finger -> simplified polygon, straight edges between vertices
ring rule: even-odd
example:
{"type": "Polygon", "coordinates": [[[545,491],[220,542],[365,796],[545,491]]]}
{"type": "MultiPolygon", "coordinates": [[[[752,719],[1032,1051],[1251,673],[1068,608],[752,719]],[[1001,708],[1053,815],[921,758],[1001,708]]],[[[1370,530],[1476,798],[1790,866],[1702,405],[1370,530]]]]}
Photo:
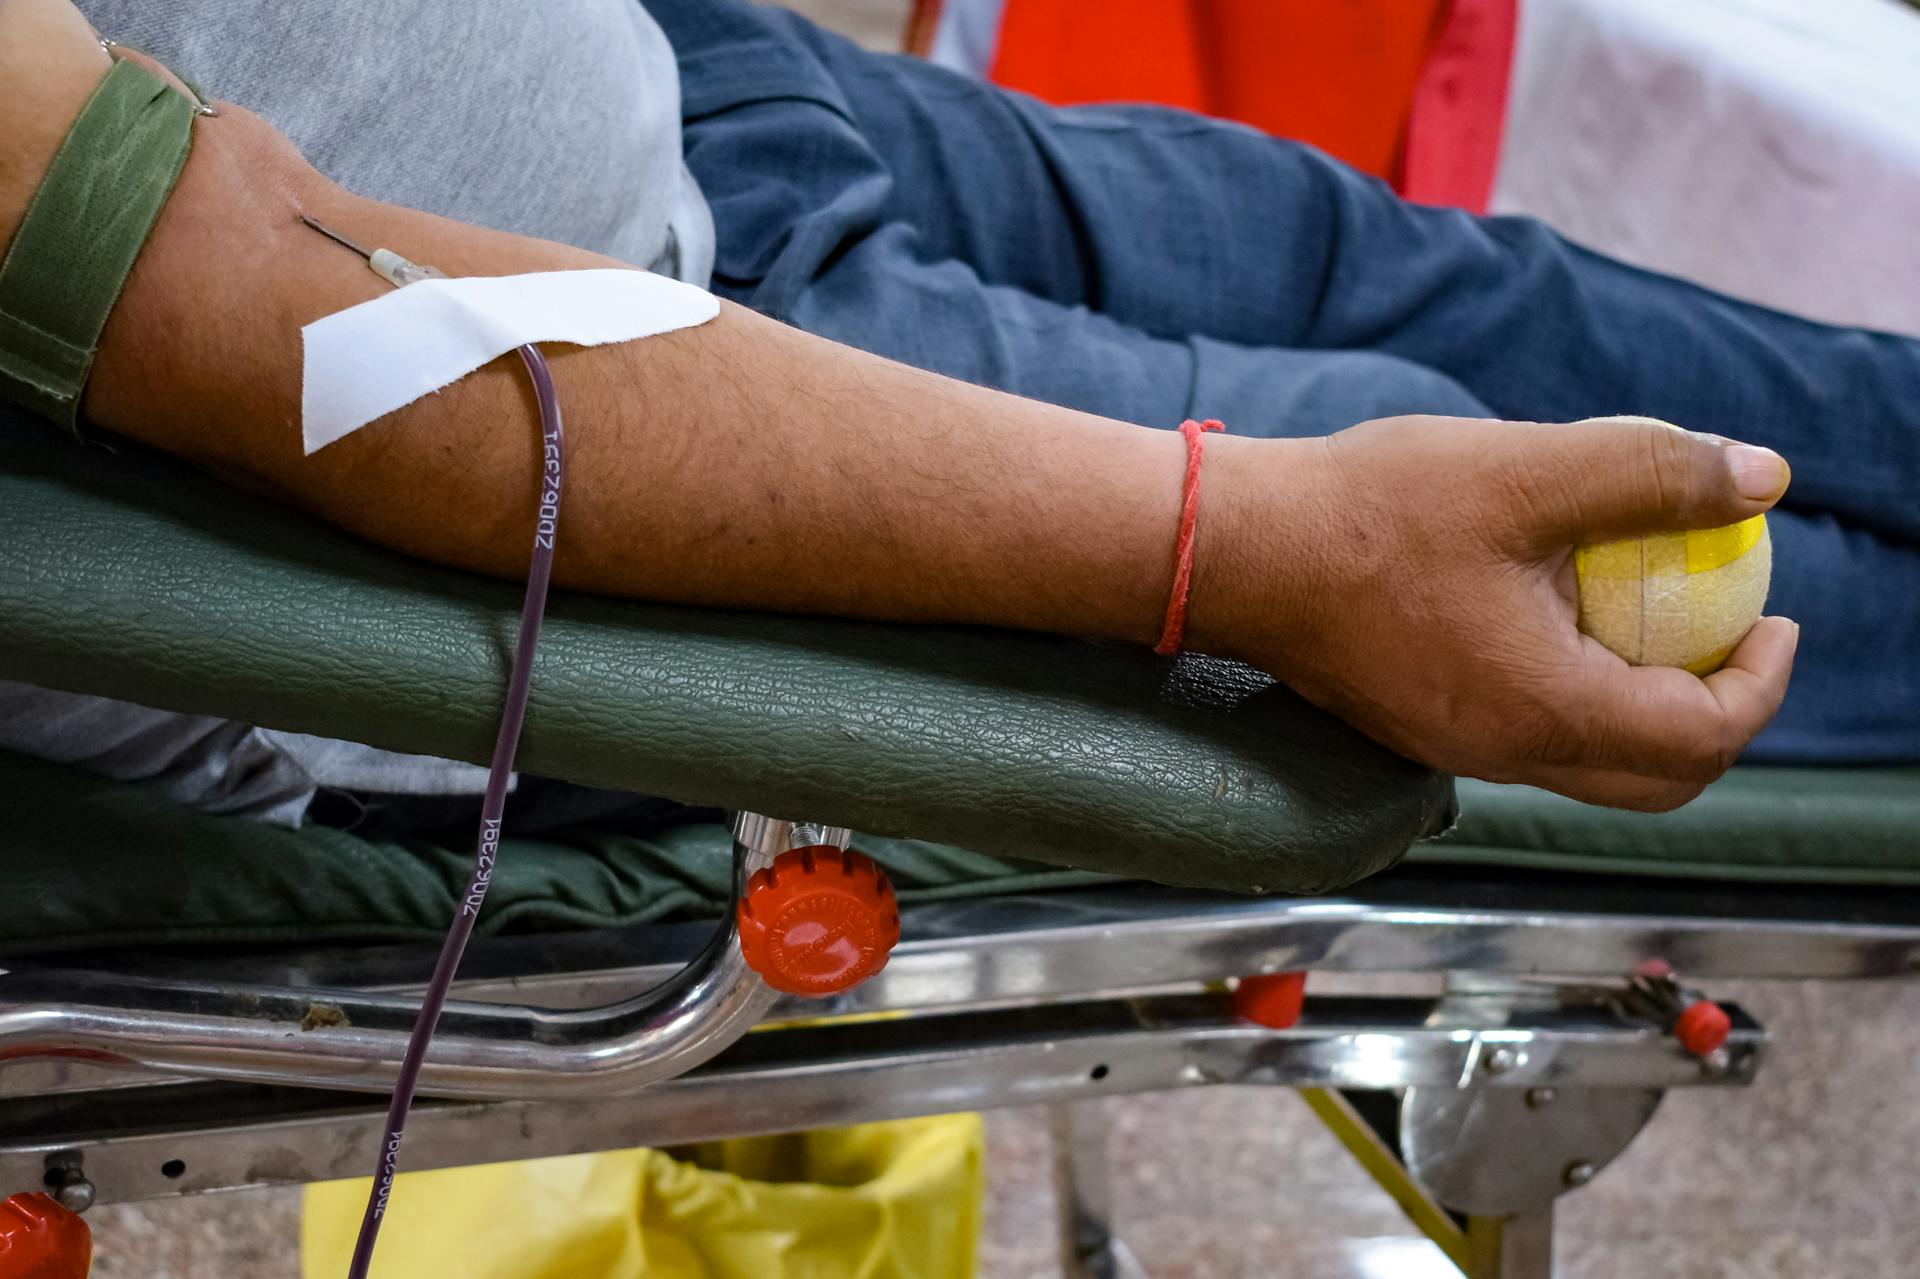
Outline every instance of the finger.
{"type": "Polygon", "coordinates": [[[1768,617],[1755,624],[1721,669],[1703,680],[1677,668],[1628,666],[1593,642],[1585,646],[1589,662],[1565,700],[1564,758],[1541,761],[1622,771],[1679,781],[1707,782],[1720,775],[1776,713],[1786,692],[1799,632],[1798,625],[1783,617],[1768,617]]]}
{"type": "Polygon", "coordinates": [[[1621,771],[1567,766],[1546,765],[1530,771],[1526,783],[1590,804],[1646,812],[1665,812],[1682,806],[1698,796],[1705,787],[1704,783],[1680,781],[1621,771]]]}
{"type": "Polygon", "coordinates": [[[1551,542],[1598,540],[1656,531],[1725,525],[1762,513],[1777,502],[1791,478],[1786,461],[1771,450],[1683,430],[1650,418],[1609,418],[1520,430],[1511,455],[1511,482],[1522,487],[1540,522],[1537,532],[1551,542]]]}
{"type": "Polygon", "coordinates": [[[1748,741],[1769,723],[1780,708],[1789,685],[1800,634],[1799,624],[1786,617],[1770,616],[1757,621],[1722,667],[1702,680],[1724,712],[1735,723],[1752,726],[1746,737],[1748,741]]]}

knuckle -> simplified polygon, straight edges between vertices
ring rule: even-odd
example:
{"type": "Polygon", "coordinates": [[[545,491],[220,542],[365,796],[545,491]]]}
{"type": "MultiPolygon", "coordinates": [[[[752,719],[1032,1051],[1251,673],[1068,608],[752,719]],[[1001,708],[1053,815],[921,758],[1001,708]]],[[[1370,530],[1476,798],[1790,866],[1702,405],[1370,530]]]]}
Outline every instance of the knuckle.
{"type": "Polygon", "coordinates": [[[1473,468],[1488,483],[1487,509],[1505,514],[1504,522],[1520,530],[1532,531],[1562,524],[1579,512],[1582,468],[1574,455],[1563,449],[1536,447],[1515,448],[1507,441],[1498,441],[1496,447],[1484,447],[1473,468]]]}
{"type": "Polygon", "coordinates": [[[1710,478],[1705,449],[1690,435],[1674,428],[1650,423],[1642,428],[1642,447],[1645,453],[1647,481],[1652,485],[1659,508],[1685,517],[1705,505],[1710,492],[1710,478]]]}

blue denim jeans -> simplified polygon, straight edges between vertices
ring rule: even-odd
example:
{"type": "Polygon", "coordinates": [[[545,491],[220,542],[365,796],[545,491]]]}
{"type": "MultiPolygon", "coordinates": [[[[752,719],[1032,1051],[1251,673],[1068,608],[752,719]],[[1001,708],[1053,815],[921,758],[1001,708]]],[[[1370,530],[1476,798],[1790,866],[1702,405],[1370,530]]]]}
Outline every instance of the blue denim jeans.
{"type": "Polygon", "coordinates": [[[1785,707],[1748,758],[1806,762],[1920,760],[1920,342],[1806,322],[1584,252],[1537,223],[1412,205],[1316,151],[1231,124],[1146,106],[1057,109],[906,58],[868,53],[789,14],[720,0],[646,0],[675,47],[682,83],[686,157],[711,206],[718,233],[716,291],[797,326],[910,364],[1024,395],[1161,428],[1191,416],[1222,417],[1237,434],[1289,436],[1326,433],[1375,416],[1415,412],[1553,421],[1641,413],[1776,448],[1794,465],[1794,486],[1771,524],[1776,545],[1772,609],[1803,623],[1799,664],[1785,707]]]}

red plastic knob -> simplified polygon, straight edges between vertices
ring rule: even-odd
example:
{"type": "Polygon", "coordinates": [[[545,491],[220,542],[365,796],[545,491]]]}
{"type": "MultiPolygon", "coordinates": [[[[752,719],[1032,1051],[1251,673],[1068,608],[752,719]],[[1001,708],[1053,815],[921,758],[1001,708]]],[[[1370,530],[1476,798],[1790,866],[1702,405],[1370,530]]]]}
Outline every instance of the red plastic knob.
{"type": "Polygon", "coordinates": [[[751,877],[736,913],[741,947],[746,963],[776,990],[792,995],[823,996],[847,990],[884,968],[899,937],[899,916],[894,892],[885,874],[869,858],[828,845],[789,850],[751,877]]]}
{"type": "Polygon", "coordinates": [[[0,1279],[87,1279],[91,1261],[91,1233],[82,1219],[44,1193],[19,1194],[0,1202],[0,1279]]]}
{"type": "Polygon", "coordinates": [[[1687,1006],[1675,1021],[1672,1033],[1683,1048],[1694,1056],[1705,1057],[1720,1049],[1726,1042],[1731,1032],[1731,1018],[1718,1004],[1708,1000],[1701,1000],[1687,1006]]]}
{"type": "Polygon", "coordinates": [[[1288,1029],[1297,1023],[1303,1010],[1306,972],[1240,977],[1233,993],[1234,1013],[1244,1020],[1273,1029],[1288,1029]]]}

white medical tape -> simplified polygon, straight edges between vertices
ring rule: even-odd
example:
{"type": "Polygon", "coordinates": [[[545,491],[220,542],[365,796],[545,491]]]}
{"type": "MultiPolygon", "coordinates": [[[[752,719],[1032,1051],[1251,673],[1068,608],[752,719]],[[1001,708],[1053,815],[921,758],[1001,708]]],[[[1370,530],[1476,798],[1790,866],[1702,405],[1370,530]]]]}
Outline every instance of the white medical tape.
{"type": "Polygon", "coordinates": [[[525,343],[552,342],[592,345],[633,340],[703,324],[718,315],[718,299],[702,289],[648,272],[622,269],[592,269],[492,277],[421,280],[303,327],[302,429],[305,452],[309,455],[369,423],[447,385],[525,343]]]}

